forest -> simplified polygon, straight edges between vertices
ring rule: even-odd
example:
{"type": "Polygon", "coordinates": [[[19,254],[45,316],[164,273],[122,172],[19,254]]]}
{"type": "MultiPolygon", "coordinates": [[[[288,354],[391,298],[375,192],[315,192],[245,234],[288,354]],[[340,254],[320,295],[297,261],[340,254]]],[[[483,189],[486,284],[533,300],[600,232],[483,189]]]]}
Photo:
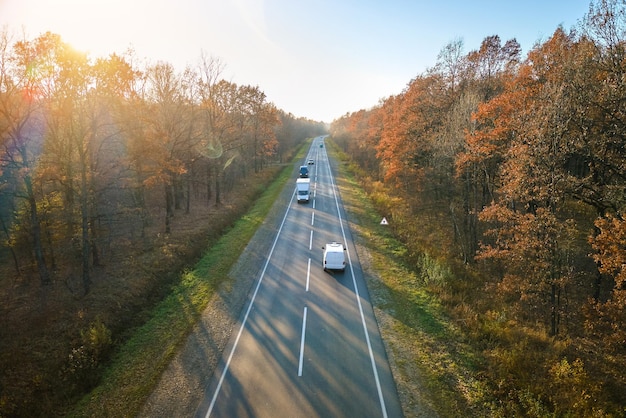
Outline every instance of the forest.
{"type": "Polygon", "coordinates": [[[463,324],[468,340],[480,348],[484,361],[480,378],[491,383],[502,416],[624,416],[626,412],[626,156],[626,4],[620,0],[599,0],[590,5],[588,13],[570,30],[559,26],[545,41],[536,42],[525,56],[515,38],[503,42],[497,34],[485,37],[478,49],[465,53],[462,39],[455,39],[442,48],[433,67],[412,79],[401,93],[381,100],[377,106],[347,114],[331,124],[331,135],[358,168],[364,184],[395,232],[409,248],[407,259],[416,265],[424,255],[445,261],[452,271],[439,279],[422,282],[446,302],[450,314],[463,324]]]}
{"type": "Polygon", "coordinates": [[[15,35],[6,28],[0,31],[0,306],[0,416],[43,416],[67,404],[97,383],[102,364],[116,343],[125,340],[127,331],[145,319],[145,311],[166,292],[173,276],[191,264],[211,241],[237,220],[295,153],[305,139],[326,132],[325,124],[294,116],[275,107],[258,86],[238,85],[223,78],[224,63],[201,52],[196,66],[178,70],[166,62],[147,63],[131,51],[94,59],[70,46],[54,33],[45,33],[33,38],[15,35]]]}

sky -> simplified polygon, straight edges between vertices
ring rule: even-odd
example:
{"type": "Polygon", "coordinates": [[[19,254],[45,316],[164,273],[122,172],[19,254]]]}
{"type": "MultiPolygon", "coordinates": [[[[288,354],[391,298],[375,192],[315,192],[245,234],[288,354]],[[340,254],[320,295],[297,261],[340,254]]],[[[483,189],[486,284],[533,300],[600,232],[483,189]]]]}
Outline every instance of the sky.
{"type": "Polygon", "coordinates": [[[236,84],[258,86],[275,106],[295,116],[328,123],[346,114],[376,106],[382,99],[401,93],[411,80],[436,65],[438,53],[450,42],[462,39],[465,53],[479,49],[482,39],[497,34],[503,43],[514,38],[520,43],[524,56],[538,42],[545,42],[560,25],[566,30],[573,28],[588,12],[591,0],[430,0],[39,0],[0,0],[0,27],[32,39],[47,31],[59,34],[63,40],[94,58],[123,53],[130,49],[147,64],[165,60],[181,71],[187,66],[196,67],[202,55],[219,59],[223,66],[222,77],[236,84]]]}

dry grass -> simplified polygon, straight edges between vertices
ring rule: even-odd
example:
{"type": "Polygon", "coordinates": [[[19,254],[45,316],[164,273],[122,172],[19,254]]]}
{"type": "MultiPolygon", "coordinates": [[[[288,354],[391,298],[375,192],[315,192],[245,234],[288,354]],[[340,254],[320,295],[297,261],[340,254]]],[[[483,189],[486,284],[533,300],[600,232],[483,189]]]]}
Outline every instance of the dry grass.
{"type": "Polygon", "coordinates": [[[367,260],[368,284],[406,416],[427,416],[436,415],[448,417],[566,416],[625,417],[623,369],[626,363],[602,349],[600,341],[592,342],[582,334],[557,338],[549,336],[542,325],[523,320],[523,316],[488,286],[495,285],[488,272],[459,263],[453,253],[448,231],[436,207],[424,208],[424,214],[405,216],[400,200],[391,196],[377,183],[368,184],[367,173],[362,173],[335,150],[343,162],[338,180],[353,230],[357,231],[360,260],[367,260]],[[379,225],[383,213],[392,224],[386,227],[379,225]]]}
{"type": "MultiPolygon", "coordinates": [[[[394,235],[389,226],[380,225],[381,215],[374,206],[376,200],[380,204],[384,196],[379,189],[361,185],[356,179],[361,177],[355,172],[355,168],[344,164],[338,166],[339,173],[337,181],[351,228],[355,233],[359,258],[362,262],[380,330],[387,350],[405,416],[410,417],[443,417],[486,416],[485,387],[476,377],[477,355],[466,343],[459,325],[446,313],[445,309],[429,289],[428,282],[441,282],[443,276],[450,274],[444,266],[424,254],[418,267],[407,262],[409,250],[394,235]],[[364,189],[375,191],[376,197],[373,201],[365,194],[364,189]]],[[[340,159],[337,149],[331,145],[329,149],[340,159]]]]}

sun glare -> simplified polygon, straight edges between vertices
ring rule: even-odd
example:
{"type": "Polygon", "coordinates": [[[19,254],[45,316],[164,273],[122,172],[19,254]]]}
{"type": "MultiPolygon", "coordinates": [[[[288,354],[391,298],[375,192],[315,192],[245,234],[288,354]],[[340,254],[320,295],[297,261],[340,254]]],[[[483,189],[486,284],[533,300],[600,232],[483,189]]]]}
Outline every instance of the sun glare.
{"type": "Polygon", "coordinates": [[[136,1],[108,0],[10,0],[3,6],[16,22],[24,22],[24,29],[29,36],[37,36],[47,31],[59,34],[63,40],[78,50],[86,52],[94,56],[102,56],[128,48],[132,42],[130,34],[141,29],[144,19],[141,13],[136,12],[141,9],[149,10],[159,6],[154,1],[150,3],[145,0],[136,1]]]}

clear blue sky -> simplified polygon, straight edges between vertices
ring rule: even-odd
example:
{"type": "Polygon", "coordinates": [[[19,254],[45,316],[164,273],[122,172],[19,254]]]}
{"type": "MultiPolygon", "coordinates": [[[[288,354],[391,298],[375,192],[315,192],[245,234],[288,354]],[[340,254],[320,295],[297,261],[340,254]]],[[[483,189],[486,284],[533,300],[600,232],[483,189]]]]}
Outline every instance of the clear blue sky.
{"type": "Polygon", "coordinates": [[[486,36],[499,35],[502,42],[515,37],[526,53],[538,41],[544,41],[561,25],[568,31],[588,12],[590,0],[469,1],[381,0],[43,0],[0,0],[0,24],[17,33],[25,32],[29,40],[46,31],[57,33],[66,41],[94,57],[123,52],[131,46],[138,57],[150,62],[167,61],[179,68],[196,65],[202,52],[220,59],[225,66],[223,77],[233,82],[258,86],[276,106],[299,117],[329,122],[345,114],[374,106],[383,98],[400,93],[411,79],[435,65],[438,53],[448,43],[459,38],[463,40],[465,53],[478,48],[486,36]]]}

